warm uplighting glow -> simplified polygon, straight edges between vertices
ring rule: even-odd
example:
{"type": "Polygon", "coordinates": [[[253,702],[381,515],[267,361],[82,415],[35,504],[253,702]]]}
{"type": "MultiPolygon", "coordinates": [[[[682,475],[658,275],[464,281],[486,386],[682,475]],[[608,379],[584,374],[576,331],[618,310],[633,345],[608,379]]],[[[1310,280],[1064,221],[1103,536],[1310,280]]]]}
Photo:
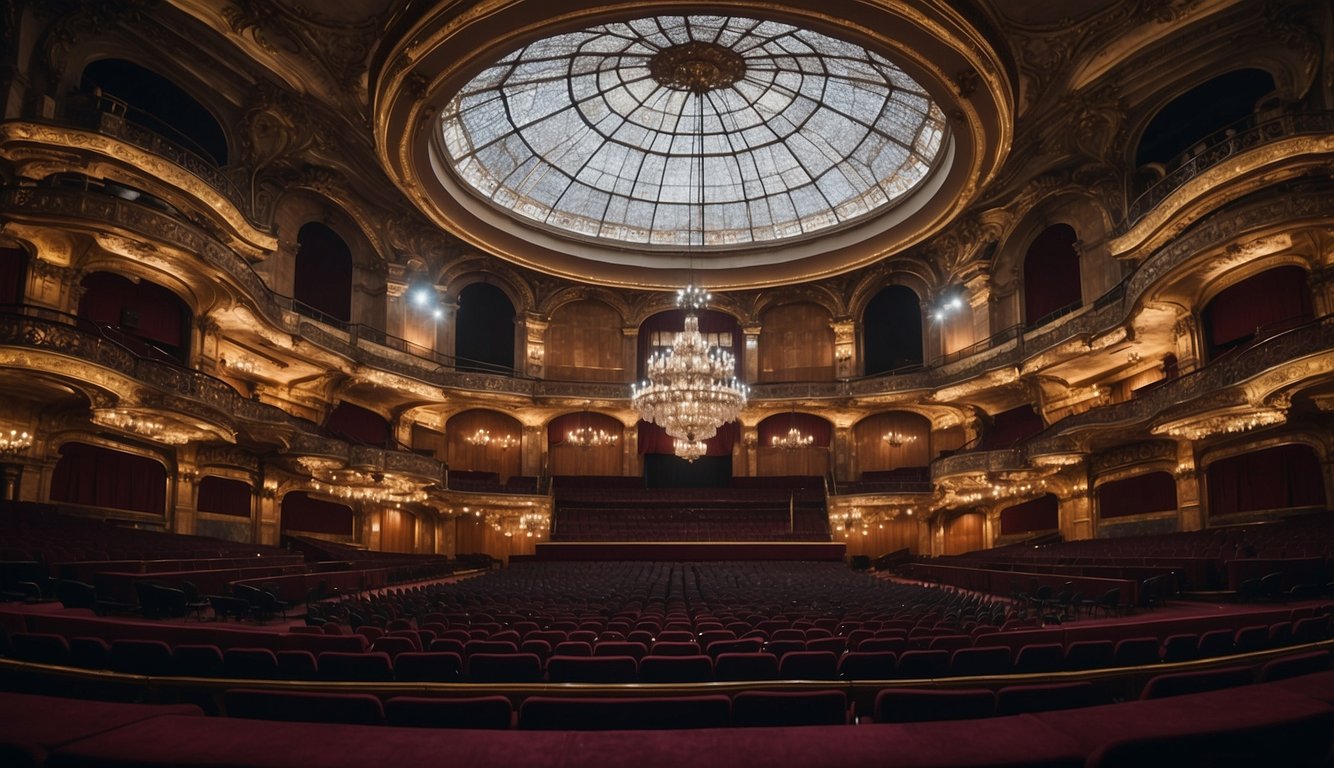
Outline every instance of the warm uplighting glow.
{"type": "MultiPolygon", "coordinates": [[[[648,379],[632,387],[632,404],[644,421],[655,422],[675,439],[677,448],[693,452],[697,444],[715,435],[719,426],[735,419],[746,403],[749,389],[734,377],[735,360],[731,354],[709,346],[698,329],[698,318],[695,312],[709,300],[709,294],[693,286],[678,291],[677,304],[687,309],[683,332],[676,335],[670,350],[652,355],[646,365],[648,379]]],[[[703,453],[690,457],[678,450],[676,455],[692,460],[703,453]]]]}
{"type": "Polygon", "coordinates": [[[788,449],[796,449],[806,447],[812,445],[814,441],[814,435],[804,435],[795,427],[791,427],[784,436],[780,437],[776,435],[771,438],[771,443],[772,447],[788,449]]]}
{"type": "Polygon", "coordinates": [[[917,436],[901,433],[894,431],[886,432],[882,437],[883,441],[892,447],[900,447],[906,444],[911,444],[917,440],[917,436]]]}
{"type": "Polygon", "coordinates": [[[0,432],[0,454],[7,456],[12,456],[31,447],[32,443],[32,437],[25,431],[21,432],[17,430],[11,429],[6,433],[0,432]]]}
{"type": "Polygon", "coordinates": [[[619,436],[600,429],[585,426],[569,431],[566,436],[566,443],[579,448],[593,448],[614,445],[618,442],[619,436]]]}
{"type": "Polygon", "coordinates": [[[512,435],[507,434],[495,439],[488,430],[479,428],[477,431],[463,438],[466,443],[477,446],[489,446],[494,445],[502,450],[506,450],[519,444],[519,439],[512,435]]]}
{"type": "Polygon", "coordinates": [[[702,441],[688,441],[677,438],[673,442],[674,450],[674,454],[679,457],[684,458],[687,462],[691,462],[707,454],[707,445],[702,441]]]}

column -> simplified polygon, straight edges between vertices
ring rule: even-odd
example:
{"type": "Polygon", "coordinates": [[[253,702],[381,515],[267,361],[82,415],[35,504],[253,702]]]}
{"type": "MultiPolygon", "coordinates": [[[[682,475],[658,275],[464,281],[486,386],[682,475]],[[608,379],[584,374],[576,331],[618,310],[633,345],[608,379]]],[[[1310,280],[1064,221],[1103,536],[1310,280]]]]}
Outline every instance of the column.
{"type": "Polygon", "coordinates": [[[857,475],[857,469],[855,453],[853,449],[853,431],[851,427],[841,426],[836,426],[834,430],[832,448],[833,470],[835,479],[847,481],[855,479],[857,475]]]}
{"type": "Polygon", "coordinates": [[[1193,443],[1188,440],[1177,441],[1177,462],[1174,474],[1176,486],[1179,531],[1197,531],[1203,529],[1204,510],[1202,504],[1202,496],[1193,443]]]}
{"type": "Polygon", "coordinates": [[[522,371],[525,375],[540,379],[543,375],[544,365],[546,332],[549,326],[549,321],[531,313],[524,314],[523,326],[520,330],[524,341],[522,347],[523,360],[522,371]]]}
{"type": "Polygon", "coordinates": [[[1058,524],[1061,535],[1066,541],[1089,539],[1095,536],[1092,498],[1086,483],[1082,483],[1058,495],[1058,524]]]}
{"type": "Polygon", "coordinates": [[[744,340],[743,344],[744,350],[742,357],[744,370],[738,373],[743,382],[752,383],[759,381],[759,336],[763,327],[758,323],[749,323],[741,325],[744,340]]]}
{"type": "Polygon", "coordinates": [[[520,449],[522,453],[520,457],[521,473],[526,476],[540,476],[546,466],[547,450],[547,443],[542,425],[526,425],[522,426],[521,444],[520,449]]]}
{"type": "Polygon", "coordinates": [[[281,506],[278,498],[279,480],[263,472],[260,479],[260,488],[253,521],[255,543],[263,545],[278,546],[280,539],[280,514],[281,506]]]}
{"type": "Polygon", "coordinates": [[[435,348],[440,360],[446,361],[446,368],[451,370],[454,366],[454,361],[456,337],[456,324],[458,303],[442,296],[439,303],[441,317],[436,327],[435,348]]]}
{"type": "Polygon", "coordinates": [[[859,361],[857,354],[857,322],[850,318],[841,318],[830,323],[831,327],[834,333],[834,349],[835,377],[840,378],[850,378],[858,375],[859,361]]]}
{"type": "Polygon", "coordinates": [[[1334,265],[1326,265],[1311,271],[1308,275],[1308,286],[1311,293],[1313,309],[1316,317],[1324,317],[1334,312],[1334,265]]]}
{"type": "Polygon", "coordinates": [[[178,534],[195,535],[197,515],[197,489],[199,474],[195,462],[194,449],[189,445],[178,448],[176,457],[177,467],[173,488],[173,524],[171,529],[178,534]]]}
{"type": "Polygon", "coordinates": [[[993,299],[989,275],[984,273],[975,276],[964,283],[967,290],[967,300],[972,310],[973,335],[973,344],[989,338],[992,334],[991,313],[990,306],[993,299]]]}
{"type": "Polygon", "coordinates": [[[1194,315],[1186,315],[1178,319],[1173,329],[1175,344],[1175,348],[1179,369],[1182,375],[1192,372],[1202,366],[1204,362],[1204,357],[1200,323],[1194,315]]]}

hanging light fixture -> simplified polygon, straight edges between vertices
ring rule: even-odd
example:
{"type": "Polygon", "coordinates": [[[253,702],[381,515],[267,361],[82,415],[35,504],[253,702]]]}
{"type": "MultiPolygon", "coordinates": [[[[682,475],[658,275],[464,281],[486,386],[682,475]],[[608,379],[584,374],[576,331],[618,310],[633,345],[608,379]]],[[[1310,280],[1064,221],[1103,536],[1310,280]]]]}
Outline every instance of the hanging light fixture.
{"type": "Polygon", "coordinates": [[[882,437],[883,441],[892,447],[900,447],[905,444],[913,443],[917,440],[917,436],[893,431],[885,433],[882,437]]]}
{"type": "MultiPolygon", "coordinates": [[[[676,305],[686,310],[682,332],[675,335],[670,349],[650,356],[646,362],[646,380],[632,387],[632,404],[643,420],[656,423],[674,438],[674,454],[691,461],[705,454],[704,441],[716,434],[718,427],[736,419],[746,403],[749,389],[735,377],[735,359],[730,353],[709,345],[699,330],[697,313],[711,298],[710,294],[692,283],[677,292],[676,305]]],[[[731,82],[731,75],[716,61],[717,55],[709,46],[680,46],[667,50],[649,66],[653,75],[663,85],[693,93],[697,104],[698,125],[696,181],[699,223],[699,246],[704,246],[704,93],[731,82]]]]}
{"type": "Polygon", "coordinates": [[[771,437],[771,447],[793,450],[811,446],[814,441],[814,435],[804,435],[796,426],[795,411],[790,416],[790,428],[783,436],[775,435],[771,437]]]}
{"type": "Polygon", "coordinates": [[[586,408],[581,419],[581,426],[566,433],[566,444],[583,449],[595,448],[614,445],[618,442],[619,436],[602,429],[596,429],[588,424],[588,412],[586,408]]]}

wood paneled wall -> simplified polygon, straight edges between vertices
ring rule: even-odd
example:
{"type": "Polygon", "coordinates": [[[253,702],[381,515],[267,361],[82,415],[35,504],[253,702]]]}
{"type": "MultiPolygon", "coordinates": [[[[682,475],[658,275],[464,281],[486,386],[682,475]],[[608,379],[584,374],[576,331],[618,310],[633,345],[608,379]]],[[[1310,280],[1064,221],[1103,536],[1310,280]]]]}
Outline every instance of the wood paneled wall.
{"type": "Polygon", "coordinates": [[[563,305],[552,312],[547,330],[545,358],[545,378],[559,380],[599,381],[604,382],[629,382],[632,378],[633,368],[626,366],[624,337],[621,331],[623,320],[614,308],[598,300],[580,300],[563,305]]]}
{"type": "Polygon", "coordinates": [[[778,476],[825,476],[830,468],[830,456],[828,447],[812,446],[793,449],[777,448],[762,445],[756,447],[757,458],[756,471],[757,476],[771,477],[778,476]]]}
{"type": "Polygon", "coordinates": [[[797,303],[773,307],[762,314],[761,321],[762,325],[758,343],[758,377],[761,382],[812,381],[832,381],[835,377],[834,354],[834,333],[830,324],[832,319],[828,309],[812,303],[797,303]]]}
{"type": "Polygon", "coordinates": [[[380,514],[380,551],[410,553],[416,551],[416,537],[417,519],[414,515],[398,510],[385,509],[380,514]]]}
{"type": "Polygon", "coordinates": [[[926,466],[934,454],[933,450],[930,423],[925,417],[915,413],[900,411],[894,411],[869,416],[854,427],[854,448],[859,472],[882,471],[905,467],[926,466]],[[883,436],[891,431],[902,435],[916,437],[914,441],[895,447],[884,441],[883,436]]]}
{"type": "Polygon", "coordinates": [[[521,451],[518,443],[507,449],[500,448],[498,442],[508,434],[518,441],[522,436],[521,423],[506,414],[485,410],[470,410],[457,414],[448,420],[446,427],[447,461],[452,470],[496,472],[502,481],[511,476],[521,474],[521,451]],[[472,445],[464,439],[473,435],[479,430],[488,430],[493,441],[488,445],[472,445]]]}
{"type": "Polygon", "coordinates": [[[966,513],[945,522],[942,554],[949,555],[959,554],[983,548],[984,543],[984,516],[979,513],[966,513]]]}
{"type": "Polygon", "coordinates": [[[446,441],[444,433],[424,426],[420,424],[414,423],[411,428],[411,447],[413,451],[428,455],[439,461],[445,461],[447,458],[446,441]]]}
{"type": "Polygon", "coordinates": [[[455,519],[456,551],[461,554],[484,553],[507,563],[511,555],[530,555],[535,553],[535,544],[543,539],[518,535],[508,537],[480,518],[466,516],[455,519]]]}
{"type": "Polygon", "coordinates": [[[549,473],[553,475],[618,476],[623,474],[623,460],[626,440],[624,427],[620,421],[604,414],[589,412],[560,417],[549,423],[547,432],[549,473]],[[585,426],[619,436],[619,440],[614,444],[597,447],[580,448],[566,443],[566,437],[570,430],[585,426]]]}
{"type": "Polygon", "coordinates": [[[864,535],[860,528],[845,532],[836,526],[834,540],[846,542],[848,556],[866,555],[874,559],[882,555],[908,547],[915,554],[919,552],[920,532],[920,523],[913,517],[901,516],[881,523],[875,523],[866,528],[864,535]]]}

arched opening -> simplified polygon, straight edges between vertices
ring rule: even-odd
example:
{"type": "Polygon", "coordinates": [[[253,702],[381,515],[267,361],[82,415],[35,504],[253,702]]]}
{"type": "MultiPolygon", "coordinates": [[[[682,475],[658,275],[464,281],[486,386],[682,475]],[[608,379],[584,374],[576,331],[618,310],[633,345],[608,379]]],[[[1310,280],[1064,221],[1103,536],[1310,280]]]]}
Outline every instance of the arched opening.
{"type": "Polygon", "coordinates": [[[136,281],[111,272],[94,272],[84,278],[77,313],[80,318],[101,327],[102,332],[124,345],[136,354],[185,364],[188,359],[192,315],[188,306],[169,289],[141,279],[136,281]]]}
{"type": "Polygon", "coordinates": [[[834,357],[834,333],[830,323],[832,318],[826,308],[813,303],[794,303],[768,308],[761,317],[761,330],[758,341],[758,380],[762,382],[831,381],[835,378],[834,357]]]}
{"type": "Polygon", "coordinates": [[[356,444],[384,448],[390,447],[391,433],[389,422],[375,412],[345,401],[339,403],[329,414],[323,427],[326,435],[356,444]]]}
{"type": "Polygon", "coordinates": [[[547,424],[547,438],[550,474],[554,476],[616,476],[622,474],[623,440],[624,427],[620,421],[608,415],[586,411],[562,415],[547,424]]]}
{"type": "Polygon", "coordinates": [[[462,289],[459,295],[456,319],[455,352],[457,369],[462,370],[511,374],[514,368],[515,308],[506,294],[497,286],[487,283],[472,283],[462,289]]]}
{"type": "Polygon", "coordinates": [[[1218,460],[1206,468],[1208,513],[1210,521],[1234,515],[1304,508],[1326,508],[1326,494],[1319,456],[1309,444],[1288,444],[1218,460]]]}
{"type": "Polygon", "coordinates": [[[83,71],[80,88],[83,92],[99,99],[98,110],[122,116],[125,120],[162,136],[221,166],[229,162],[226,137],[218,120],[190,94],[170,80],[133,62],[121,59],[103,59],[88,64],[83,71]]]}
{"type": "Polygon", "coordinates": [[[281,502],[280,529],[282,533],[308,534],[349,539],[355,539],[355,517],[352,509],[344,504],[315,497],[304,491],[294,491],[284,495],[281,502]]]}
{"type": "Polygon", "coordinates": [[[345,240],[325,224],[310,221],[298,231],[297,242],[298,246],[295,260],[293,296],[297,311],[320,320],[332,320],[339,324],[351,321],[351,296],[353,265],[351,250],[345,240]]]}
{"type": "Polygon", "coordinates": [[[930,420],[919,414],[906,411],[892,411],[869,416],[858,423],[853,430],[858,470],[862,482],[918,482],[929,479],[928,465],[933,454],[930,420]]]}
{"type": "Polygon", "coordinates": [[[766,477],[787,476],[824,477],[830,468],[830,450],[833,428],[829,421],[813,414],[793,412],[785,414],[776,414],[761,421],[757,426],[757,475],[766,477]]]}
{"type": "Polygon", "coordinates": [[[71,442],[63,445],[51,478],[50,501],[56,502],[128,510],[162,516],[166,510],[166,469],[160,462],[150,458],[81,442],[71,442]]]}
{"type": "Polygon", "coordinates": [[[902,285],[890,285],[878,292],[867,305],[863,314],[864,362],[864,374],[871,375],[922,365],[923,361],[922,317],[920,297],[910,288],[902,285]]]}
{"type": "Polygon", "coordinates": [[[1029,247],[1025,255],[1023,267],[1025,314],[1026,327],[1036,327],[1078,308],[1082,303],[1082,296],[1079,254],[1075,246],[1078,239],[1074,229],[1066,224],[1055,224],[1042,231],[1029,247]]]}
{"type": "Polygon", "coordinates": [[[1045,426],[1041,416],[1035,411],[1031,404],[1025,404],[994,415],[979,445],[979,450],[999,450],[1011,448],[1019,442],[1040,432],[1045,426]]]}
{"type": "Polygon", "coordinates": [[[487,410],[475,409],[462,412],[451,417],[446,424],[446,446],[451,488],[459,481],[500,484],[510,478],[521,474],[521,454],[522,426],[519,421],[503,413],[487,410]]]}
{"type": "Polygon", "coordinates": [[[545,378],[556,380],[613,382],[630,381],[631,375],[625,364],[624,337],[620,330],[624,323],[619,313],[611,306],[595,299],[584,299],[564,304],[551,313],[546,334],[545,357],[545,378]]]}
{"type": "Polygon", "coordinates": [[[215,476],[204,476],[199,483],[196,507],[199,512],[239,517],[250,517],[252,508],[253,490],[250,484],[240,480],[215,476]]]}
{"type": "Polygon", "coordinates": [[[1271,74],[1263,70],[1247,68],[1225,73],[1199,85],[1170,102],[1157,112],[1142,134],[1136,152],[1136,166],[1161,163],[1165,168],[1208,136],[1253,114],[1257,103],[1275,90],[1275,83],[1271,74]]]}
{"type": "Polygon", "coordinates": [[[12,247],[0,248],[0,305],[19,305],[25,303],[26,285],[26,279],[29,261],[28,252],[22,248],[12,247]]]}
{"type": "Polygon", "coordinates": [[[1213,359],[1258,340],[1313,319],[1314,313],[1306,270],[1294,265],[1287,265],[1265,271],[1221,291],[1207,303],[1201,314],[1208,359],[1213,359]]]}
{"type": "Polygon", "coordinates": [[[1177,510],[1177,495],[1175,478],[1169,472],[1157,471],[1108,482],[1098,486],[1098,515],[1100,519],[1112,519],[1177,510]]]}
{"type": "Polygon", "coordinates": [[[1054,530],[1059,527],[1058,498],[1053,494],[1047,494],[1035,499],[1003,508],[999,516],[999,535],[1004,536],[1017,536],[1054,530]]]}

